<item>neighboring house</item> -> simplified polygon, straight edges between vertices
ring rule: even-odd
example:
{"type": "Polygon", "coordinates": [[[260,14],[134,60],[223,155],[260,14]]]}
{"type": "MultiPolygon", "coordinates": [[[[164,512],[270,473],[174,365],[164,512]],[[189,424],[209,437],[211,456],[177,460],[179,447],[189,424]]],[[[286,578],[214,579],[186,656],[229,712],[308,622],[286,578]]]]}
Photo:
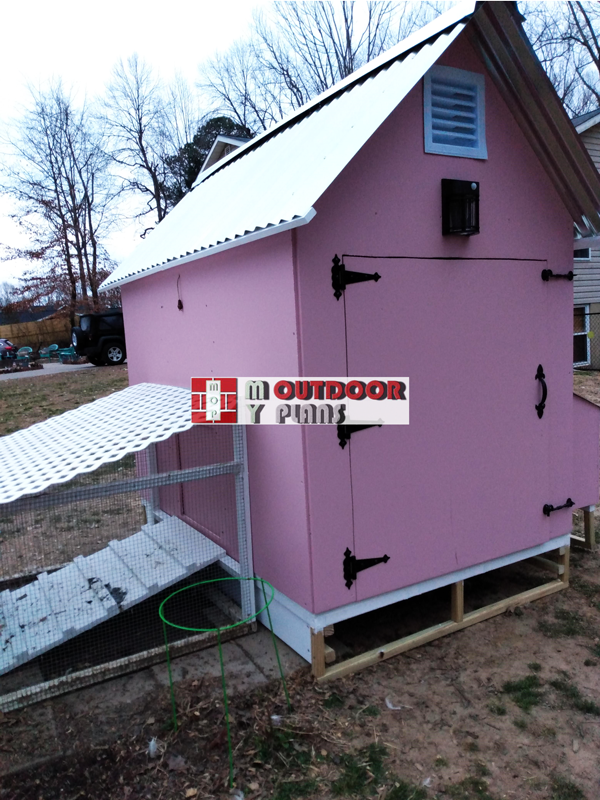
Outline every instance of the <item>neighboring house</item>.
{"type": "Polygon", "coordinates": [[[216,163],[233,152],[235,150],[250,140],[248,138],[236,137],[222,135],[218,135],[215,140],[200,170],[200,173],[206,171],[216,163]]]}
{"type": "MultiPolygon", "coordinates": [[[[574,254],[574,352],[573,356],[574,366],[600,369],[600,241],[594,241],[591,246],[585,246],[586,242],[582,240],[580,248],[576,242],[574,254]]],[[[575,117],[572,121],[596,168],[600,171],[600,109],[575,117]]]]}
{"type": "MultiPolygon", "coordinates": [[[[121,286],[131,381],[189,387],[191,376],[410,377],[410,424],[357,431],[342,450],[333,426],[248,426],[247,435],[254,569],[278,590],[271,612],[277,633],[325,675],[323,636],[332,624],[441,586],[452,587],[453,606],[447,622],[414,645],[500,612],[504,605],[463,617],[463,580],[535,555],[558,551],[565,571],[542,592],[557,591],[567,580],[572,505],[589,508],[598,501],[598,408],[572,395],[572,283],[558,278],[572,260],[573,223],[584,237],[600,232],[600,178],[524,34],[516,3],[466,3],[458,6],[200,174],[194,188],[103,285],[121,286]],[[349,271],[380,274],[382,280],[345,284],[331,273],[337,255],[349,271]],[[349,578],[353,557],[380,561],[349,578]]],[[[171,451],[157,446],[158,460],[171,470],[197,461],[193,429],[171,451]]],[[[363,657],[360,666],[376,662],[412,644],[404,643],[363,657]]],[[[359,666],[353,661],[327,676],[359,666]]]]}

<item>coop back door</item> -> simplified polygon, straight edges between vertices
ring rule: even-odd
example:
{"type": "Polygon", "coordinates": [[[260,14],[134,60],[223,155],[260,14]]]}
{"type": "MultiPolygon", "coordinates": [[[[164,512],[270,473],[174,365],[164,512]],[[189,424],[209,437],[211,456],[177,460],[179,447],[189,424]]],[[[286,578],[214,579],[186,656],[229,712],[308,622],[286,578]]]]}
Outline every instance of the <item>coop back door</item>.
{"type": "MultiPolygon", "coordinates": [[[[350,284],[344,292],[349,376],[407,376],[410,380],[410,425],[366,429],[353,434],[349,444],[353,503],[354,553],[359,560],[390,556],[389,561],[361,571],[356,580],[357,599],[363,599],[525,549],[552,538],[552,522],[541,513],[545,503],[551,502],[548,461],[551,451],[567,453],[564,440],[568,433],[557,411],[557,403],[568,413],[566,396],[548,396],[555,409],[540,419],[535,408],[543,391],[535,377],[538,364],[544,364],[550,393],[560,370],[554,353],[561,333],[551,329],[561,303],[540,276],[544,263],[505,261],[366,260],[353,258],[346,266],[348,270],[381,273],[381,281],[350,284]]],[[[569,489],[567,464],[558,466],[552,481],[555,505],[569,489]]]]}

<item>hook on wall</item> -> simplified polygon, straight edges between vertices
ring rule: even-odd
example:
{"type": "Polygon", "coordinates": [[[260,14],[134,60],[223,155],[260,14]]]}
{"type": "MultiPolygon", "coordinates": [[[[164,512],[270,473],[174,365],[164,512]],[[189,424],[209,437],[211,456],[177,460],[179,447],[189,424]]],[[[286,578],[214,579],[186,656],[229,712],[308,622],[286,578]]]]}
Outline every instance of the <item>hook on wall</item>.
{"type": "Polygon", "coordinates": [[[177,305],[178,309],[182,311],[183,309],[183,304],[181,299],[180,290],[180,280],[181,276],[179,275],[178,274],[177,282],[177,286],[178,300],[177,305]]]}

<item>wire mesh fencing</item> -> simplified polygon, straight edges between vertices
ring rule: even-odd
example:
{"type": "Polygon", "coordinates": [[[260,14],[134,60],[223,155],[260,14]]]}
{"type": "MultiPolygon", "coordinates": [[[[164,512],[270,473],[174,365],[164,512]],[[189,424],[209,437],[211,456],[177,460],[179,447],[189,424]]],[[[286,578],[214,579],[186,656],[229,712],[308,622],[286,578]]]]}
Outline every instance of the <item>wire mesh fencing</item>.
{"type": "Polygon", "coordinates": [[[573,366],[579,370],[600,370],[600,312],[588,312],[584,306],[574,308],[573,366]]]}
{"type": "MultiPolygon", "coordinates": [[[[176,589],[195,583],[229,576],[252,577],[252,566],[248,514],[244,428],[240,426],[198,426],[140,451],[34,495],[0,505],[0,710],[9,710],[163,660],[166,647],[158,611],[161,602],[176,589]]],[[[255,595],[247,581],[219,581],[179,595],[173,611],[182,626],[168,631],[172,656],[212,644],[212,635],[187,633],[184,628],[217,628],[253,616],[255,595]]],[[[248,624],[228,629],[228,637],[243,634],[252,627],[248,624]]]]}

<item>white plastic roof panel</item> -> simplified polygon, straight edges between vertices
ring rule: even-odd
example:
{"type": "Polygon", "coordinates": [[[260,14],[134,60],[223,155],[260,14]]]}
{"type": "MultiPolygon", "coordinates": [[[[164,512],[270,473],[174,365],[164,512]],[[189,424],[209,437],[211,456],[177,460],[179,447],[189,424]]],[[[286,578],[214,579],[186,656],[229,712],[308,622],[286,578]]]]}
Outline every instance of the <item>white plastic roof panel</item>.
{"type": "Polygon", "coordinates": [[[79,474],[92,471],[104,464],[118,460],[130,453],[145,449],[149,444],[167,439],[173,434],[191,428],[190,391],[186,389],[143,382],[14,433],[0,438],[0,503],[7,503],[26,495],[37,493],[53,485],[70,480],[79,474]]]}
{"type": "Polygon", "coordinates": [[[453,9],[400,45],[382,58],[384,66],[378,73],[372,63],[363,68],[364,78],[356,84],[356,74],[342,83],[350,86],[340,94],[338,86],[309,104],[316,107],[308,116],[303,108],[290,118],[262,136],[266,141],[258,147],[255,139],[219,163],[175,208],[104,283],[102,289],[138,279],[144,275],[203,257],[224,249],[309,222],[315,214],[314,204],[366,142],[462,31],[467,21],[455,22],[474,10],[474,2],[460,3],[460,13],[453,9]],[[408,48],[417,46],[426,39],[427,43],[398,60],[408,48]]]}

